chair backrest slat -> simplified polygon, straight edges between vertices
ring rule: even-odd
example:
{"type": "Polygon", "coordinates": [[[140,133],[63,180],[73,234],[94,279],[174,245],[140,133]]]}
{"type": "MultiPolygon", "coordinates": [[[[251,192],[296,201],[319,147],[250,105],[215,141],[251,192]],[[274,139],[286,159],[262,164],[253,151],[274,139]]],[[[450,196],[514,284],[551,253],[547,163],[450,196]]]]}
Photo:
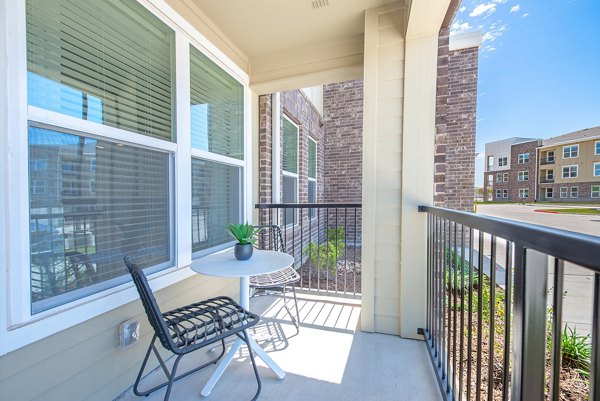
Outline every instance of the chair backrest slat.
{"type": "Polygon", "coordinates": [[[144,308],[149,321],[159,339],[164,347],[174,352],[176,347],[172,339],[157,302],[149,285],[146,277],[142,269],[137,264],[133,263],[129,257],[125,255],[124,261],[132,277],[135,284],[144,308]]]}
{"type": "Polygon", "coordinates": [[[255,244],[256,249],[272,250],[277,251],[286,252],[285,245],[280,227],[276,225],[264,225],[262,226],[258,226],[257,228],[262,230],[258,234],[258,239],[255,244]]]}

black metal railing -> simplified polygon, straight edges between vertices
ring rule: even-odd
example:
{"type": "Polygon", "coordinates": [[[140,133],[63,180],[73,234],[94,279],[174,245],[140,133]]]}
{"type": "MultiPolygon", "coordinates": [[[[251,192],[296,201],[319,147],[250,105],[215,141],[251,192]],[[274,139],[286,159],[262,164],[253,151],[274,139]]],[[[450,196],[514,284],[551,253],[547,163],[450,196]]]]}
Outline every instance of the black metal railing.
{"type": "Polygon", "coordinates": [[[549,158],[542,158],[540,161],[540,165],[544,165],[553,164],[555,163],[555,158],[553,157],[549,158]]]}
{"type": "Polygon", "coordinates": [[[540,183],[554,183],[554,177],[540,177],[540,183]]]}
{"type": "Polygon", "coordinates": [[[440,208],[421,206],[418,211],[427,213],[428,241],[427,327],[421,331],[425,338],[445,400],[502,400],[537,401],[581,398],[564,398],[561,376],[562,337],[565,329],[563,311],[564,274],[577,265],[593,272],[593,314],[592,318],[590,372],[580,377],[585,388],[589,380],[589,400],[600,400],[600,237],[440,208]],[[548,292],[548,280],[552,288],[548,292]]]}
{"type": "Polygon", "coordinates": [[[295,266],[301,275],[300,288],[304,290],[315,291],[348,296],[359,296],[361,292],[361,247],[362,243],[361,226],[362,212],[360,203],[316,203],[310,204],[291,203],[287,204],[255,204],[259,211],[259,225],[278,225],[281,229],[287,252],[294,256],[295,266]]]}

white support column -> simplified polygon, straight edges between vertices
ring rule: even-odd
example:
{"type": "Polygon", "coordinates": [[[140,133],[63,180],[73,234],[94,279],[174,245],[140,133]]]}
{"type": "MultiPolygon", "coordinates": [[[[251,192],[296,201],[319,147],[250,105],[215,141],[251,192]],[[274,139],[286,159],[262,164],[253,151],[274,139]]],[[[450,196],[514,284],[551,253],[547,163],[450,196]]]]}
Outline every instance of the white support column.
{"type": "MultiPolygon", "coordinates": [[[[191,130],[190,107],[176,107],[177,151],[175,161],[176,180],[175,184],[175,218],[177,219],[175,228],[176,232],[174,244],[176,248],[177,267],[190,266],[192,258],[191,254],[192,240],[191,235],[192,231],[190,214],[192,209],[191,197],[191,130]]],[[[190,52],[189,42],[183,34],[176,32],[175,55],[177,68],[176,93],[176,105],[190,105],[190,52]]]]}
{"type": "Polygon", "coordinates": [[[280,93],[274,93],[272,99],[272,108],[271,106],[272,114],[272,164],[272,203],[281,203],[281,110],[280,93]]]}

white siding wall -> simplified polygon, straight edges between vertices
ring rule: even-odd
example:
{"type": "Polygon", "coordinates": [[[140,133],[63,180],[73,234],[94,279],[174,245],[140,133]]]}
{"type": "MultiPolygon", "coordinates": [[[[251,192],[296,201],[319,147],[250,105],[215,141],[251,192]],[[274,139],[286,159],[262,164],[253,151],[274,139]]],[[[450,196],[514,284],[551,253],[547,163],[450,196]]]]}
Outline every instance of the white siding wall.
{"type": "Polygon", "coordinates": [[[401,219],[402,121],[403,109],[404,63],[403,8],[396,6],[367,10],[365,25],[365,65],[363,153],[363,236],[371,240],[365,242],[363,250],[363,312],[361,320],[363,330],[394,334],[399,334],[400,322],[400,271],[401,219]]]}

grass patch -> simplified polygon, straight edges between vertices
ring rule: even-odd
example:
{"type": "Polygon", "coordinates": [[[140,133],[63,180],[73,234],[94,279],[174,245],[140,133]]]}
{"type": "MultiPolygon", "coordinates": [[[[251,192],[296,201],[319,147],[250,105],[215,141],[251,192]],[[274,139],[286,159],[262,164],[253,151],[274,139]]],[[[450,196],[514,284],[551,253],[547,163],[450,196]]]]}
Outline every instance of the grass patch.
{"type": "Polygon", "coordinates": [[[562,214],[567,214],[590,215],[596,215],[600,214],[600,210],[595,208],[558,208],[554,209],[539,209],[535,211],[540,212],[555,213],[562,214]]]}

